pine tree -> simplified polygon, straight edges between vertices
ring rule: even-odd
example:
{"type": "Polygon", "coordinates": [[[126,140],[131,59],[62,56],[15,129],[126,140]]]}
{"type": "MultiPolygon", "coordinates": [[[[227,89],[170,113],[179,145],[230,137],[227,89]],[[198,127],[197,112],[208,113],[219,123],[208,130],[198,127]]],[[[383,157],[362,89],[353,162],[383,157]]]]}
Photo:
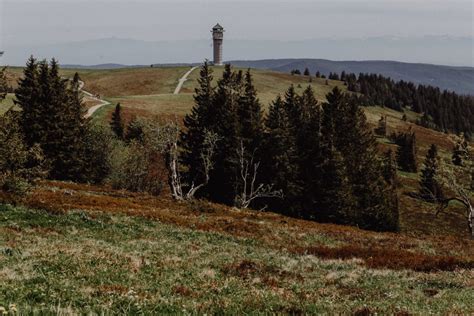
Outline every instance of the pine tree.
{"type": "Polygon", "coordinates": [[[211,131],[216,122],[212,106],[215,90],[212,84],[213,78],[211,69],[207,60],[201,65],[200,76],[198,80],[198,86],[195,90],[194,99],[195,103],[191,112],[185,116],[184,121],[185,130],[181,133],[180,140],[181,147],[183,148],[182,163],[188,170],[185,175],[185,179],[189,184],[196,183],[203,183],[204,177],[204,172],[202,165],[201,157],[206,129],[211,131]]]}
{"type": "Polygon", "coordinates": [[[48,111],[44,113],[46,118],[56,121],[50,121],[50,129],[47,135],[46,140],[42,145],[46,155],[52,163],[50,175],[55,179],[66,180],[87,181],[87,175],[84,171],[87,158],[84,154],[86,144],[85,140],[86,134],[86,121],[84,118],[84,110],[79,85],[80,77],[76,74],[68,87],[68,80],[62,78],[59,74],[59,64],[55,59],[51,59],[49,75],[52,92],[49,104],[48,111]]]}
{"type": "Polygon", "coordinates": [[[321,221],[344,224],[350,224],[353,220],[353,210],[354,200],[348,180],[348,173],[341,152],[336,148],[335,143],[336,127],[334,119],[340,97],[340,90],[333,90],[333,92],[327,95],[327,101],[323,106],[323,113],[321,123],[321,133],[320,144],[321,160],[314,162],[318,165],[316,167],[320,172],[320,176],[317,186],[319,193],[317,199],[314,200],[317,211],[316,218],[321,221]]]}
{"type": "Polygon", "coordinates": [[[385,180],[388,184],[393,186],[397,186],[398,182],[397,175],[397,166],[396,161],[394,158],[392,150],[389,150],[383,154],[383,176],[385,180]]]}
{"type": "Polygon", "coordinates": [[[310,76],[310,72],[308,68],[305,68],[304,73],[305,76],[310,76]]]}
{"type": "Polygon", "coordinates": [[[83,111],[79,88],[79,79],[76,75],[70,88],[67,81],[59,76],[59,66],[56,60],[52,60],[49,66],[45,60],[38,65],[35,59],[31,57],[24,71],[24,77],[20,80],[18,89],[16,91],[16,102],[21,108],[21,119],[23,132],[28,146],[39,144],[50,166],[50,178],[62,180],[74,180],[83,181],[85,176],[82,169],[84,165],[84,135],[85,122],[83,116],[83,111]]]}
{"type": "Polygon", "coordinates": [[[302,193],[300,199],[304,217],[310,218],[316,216],[309,211],[315,208],[314,201],[319,199],[319,184],[318,180],[321,174],[320,166],[321,160],[320,136],[321,130],[321,121],[322,115],[321,108],[316,99],[312,88],[309,85],[298,99],[298,107],[300,115],[295,130],[297,131],[296,136],[296,141],[298,156],[298,177],[302,193]]]}
{"type": "Polygon", "coordinates": [[[346,96],[336,87],[327,97],[328,102],[325,108],[325,115],[332,116],[333,128],[333,142],[336,150],[342,154],[348,182],[353,195],[347,195],[347,201],[352,207],[352,213],[346,215],[347,220],[351,223],[360,227],[375,230],[396,230],[397,226],[393,219],[398,217],[398,205],[392,204],[397,193],[384,181],[382,164],[377,155],[377,143],[365,116],[356,99],[346,96]]]}
{"type": "Polygon", "coordinates": [[[244,90],[239,99],[237,112],[239,125],[239,137],[244,141],[244,146],[248,152],[252,153],[257,150],[259,150],[262,142],[263,132],[263,116],[260,102],[257,97],[257,93],[253,81],[250,69],[245,73],[244,84],[244,90]]]}
{"type": "Polygon", "coordinates": [[[117,103],[116,107],[111,119],[110,126],[115,135],[118,139],[123,140],[124,138],[124,125],[123,120],[121,114],[121,107],[120,103],[117,103]]]}
{"type": "Polygon", "coordinates": [[[438,182],[436,178],[439,166],[439,160],[438,153],[436,145],[432,144],[426,156],[424,163],[424,167],[421,172],[420,185],[420,193],[422,197],[426,199],[431,201],[435,201],[443,198],[443,194],[441,185],[438,182]]]}
{"type": "Polygon", "coordinates": [[[297,150],[291,123],[283,100],[279,95],[271,105],[265,123],[267,133],[265,137],[264,150],[266,158],[264,162],[264,168],[265,182],[274,185],[276,190],[282,190],[284,197],[284,201],[269,201],[271,209],[296,215],[299,210],[294,204],[300,195],[301,189],[298,183],[298,178],[299,174],[296,162],[298,157],[297,150]]]}
{"type": "Polygon", "coordinates": [[[385,116],[381,116],[380,120],[379,120],[377,128],[376,127],[375,132],[377,135],[385,137],[387,133],[387,117],[385,116]]]}
{"type": "Polygon", "coordinates": [[[405,133],[397,136],[397,145],[400,145],[397,149],[397,163],[403,171],[409,172],[416,173],[418,169],[417,164],[416,158],[417,154],[416,143],[416,137],[414,133],[405,133]]]}
{"type": "Polygon", "coordinates": [[[41,108],[39,105],[40,90],[39,83],[39,73],[37,60],[32,55],[29,59],[23,72],[23,76],[18,83],[18,87],[15,91],[15,104],[19,106],[22,110],[21,120],[21,124],[26,143],[28,146],[32,146],[36,143],[40,143],[41,123],[41,108]]]}
{"type": "Polygon", "coordinates": [[[133,141],[140,143],[144,142],[145,131],[144,130],[145,126],[145,122],[142,119],[134,117],[128,123],[126,130],[125,137],[124,136],[126,143],[130,143],[133,141]]]}
{"type": "Polygon", "coordinates": [[[321,74],[320,71],[317,71],[316,74],[316,78],[321,78],[321,74]]]}
{"type": "Polygon", "coordinates": [[[228,204],[232,204],[236,195],[236,191],[238,172],[238,163],[237,150],[239,146],[239,128],[237,118],[238,102],[242,88],[242,84],[241,75],[234,73],[231,66],[228,63],[225,67],[222,77],[218,80],[216,89],[212,103],[213,115],[216,121],[216,124],[207,125],[209,129],[217,134],[221,138],[215,152],[215,163],[210,175],[210,181],[205,189],[208,193],[209,197],[214,201],[228,204]]]}
{"type": "Polygon", "coordinates": [[[342,81],[346,81],[346,72],[344,71],[342,71],[340,76],[340,80],[342,81]]]}

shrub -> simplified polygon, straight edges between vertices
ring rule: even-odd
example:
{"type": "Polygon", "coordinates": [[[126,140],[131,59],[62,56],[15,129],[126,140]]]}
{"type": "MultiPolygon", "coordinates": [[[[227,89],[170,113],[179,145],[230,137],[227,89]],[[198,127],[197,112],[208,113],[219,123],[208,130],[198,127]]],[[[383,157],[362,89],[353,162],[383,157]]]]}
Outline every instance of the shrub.
{"type": "Polygon", "coordinates": [[[168,173],[166,168],[166,164],[164,152],[160,138],[160,132],[162,128],[160,125],[150,120],[136,120],[135,126],[139,126],[139,137],[134,137],[130,138],[125,142],[118,141],[118,143],[112,151],[110,163],[110,167],[111,171],[108,180],[114,189],[124,189],[136,192],[146,192],[153,195],[159,195],[166,186],[168,173]]]}
{"type": "Polygon", "coordinates": [[[88,126],[85,138],[87,146],[84,147],[85,152],[84,155],[85,159],[83,177],[83,182],[100,183],[110,174],[112,168],[111,165],[111,153],[118,144],[119,142],[115,140],[113,135],[109,128],[97,125],[92,126],[88,126]]]}
{"type": "Polygon", "coordinates": [[[22,195],[27,192],[34,180],[45,176],[44,158],[41,149],[36,145],[29,148],[25,145],[18,121],[19,116],[17,112],[10,110],[0,119],[0,190],[17,195],[22,195]]]}

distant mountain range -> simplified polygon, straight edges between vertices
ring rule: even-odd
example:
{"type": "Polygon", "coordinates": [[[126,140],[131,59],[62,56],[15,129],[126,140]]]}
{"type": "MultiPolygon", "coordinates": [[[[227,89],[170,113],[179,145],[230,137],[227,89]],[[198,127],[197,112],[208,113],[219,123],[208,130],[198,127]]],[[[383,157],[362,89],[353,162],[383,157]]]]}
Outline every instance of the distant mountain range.
{"type": "Polygon", "coordinates": [[[299,69],[302,71],[307,67],[313,75],[318,71],[324,74],[331,72],[336,72],[340,74],[343,70],[349,73],[373,73],[380,74],[398,81],[399,80],[409,81],[418,84],[430,85],[456,92],[462,94],[467,94],[474,95],[474,67],[464,67],[442,66],[429,64],[411,63],[406,63],[391,61],[334,61],[319,59],[280,59],[276,60],[240,61],[231,61],[234,66],[262,69],[268,69],[285,72],[289,72],[293,69],[299,69]]]}
{"type": "MultiPolygon", "coordinates": [[[[397,80],[401,79],[417,83],[433,85],[460,93],[474,95],[474,41],[472,37],[429,36],[417,37],[392,37],[388,36],[359,39],[337,39],[325,38],[295,41],[255,40],[242,40],[224,39],[224,58],[239,66],[286,71],[297,68],[302,70],[307,67],[314,73],[318,70],[326,74],[330,72],[379,73],[397,80]],[[321,59],[301,58],[305,56],[316,56],[321,59]],[[396,60],[404,62],[393,62],[387,60],[396,60]],[[446,65],[451,66],[438,66],[433,64],[446,65]]],[[[69,64],[77,68],[106,68],[110,69],[143,65],[148,67],[152,64],[161,65],[184,65],[200,63],[213,55],[211,39],[204,40],[157,41],[153,42],[130,39],[108,38],[94,40],[70,42],[39,46],[10,47],[4,42],[5,53],[0,62],[9,65],[23,65],[31,54],[39,58],[57,58],[62,65],[69,64]]]]}
{"type": "MultiPolygon", "coordinates": [[[[385,37],[355,38],[322,38],[303,40],[252,40],[224,39],[224,60],[251,60],[293,58],[317,58],[333,60],[393,60],[407,62],[474,67],[474,41],[472,37],[435,36],[404,37],[383,36],[385,37]]],[[[82,41],[74,41],[44,45],[34,45],[10,46],[7,41],[3,41],[3,46],[0,50],[5,50],[5,55],[1,58],[2,63],[14,66],[25,64],[27,58],[32,54],[40,58],[48,58],[55,57],[63,64],[73,64],[88,65],[110,63],[130,65],[139,64],[166,63],[186,63],[201,62],[212,57],[212,38],[199,40],[149,41],[115,38],[106,38],[82,41]]],[[[314,32],[325,34],[323,30],[314,32]]]]}

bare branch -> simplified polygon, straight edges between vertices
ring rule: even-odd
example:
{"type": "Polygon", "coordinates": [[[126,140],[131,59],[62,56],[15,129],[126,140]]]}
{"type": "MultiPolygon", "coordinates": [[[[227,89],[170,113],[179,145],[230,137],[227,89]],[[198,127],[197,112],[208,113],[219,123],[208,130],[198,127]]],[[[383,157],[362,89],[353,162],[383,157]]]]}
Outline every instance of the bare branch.
{"type": "Polygon", "coordinates": [[[255,152],[252,153],[249,158],[246,158],[245,148],[242,140],[237,151],[240,170],[240,174],[242,189],[239,195],[235,199],[236,206],[240,208],[248,208],[253,201],[259,198],[282,198],[283,194],[281,190],[274,190],[273,185],[257,184],[258,169],[260,165],[260,162],[254,162],[255,152]]]}
{"type": "Polygon", "coordinates": [[[440,167],[440,171],[437,176],[437,180],[445,187],[447,192],[451,192],[452,197],[447,198],[440,201],[436,213],[436,215],[446,210],[449,205],[449,202],[453,201],[457,201],[465,205],[467,222],[471,236],[474,240],[474,205],[471,198],[473,193],[471,184],[472,180],[471,178],[474,164],[471,157],[465,160],[464,166],[455,166],[451,164],[442,163],[440,167]]]}

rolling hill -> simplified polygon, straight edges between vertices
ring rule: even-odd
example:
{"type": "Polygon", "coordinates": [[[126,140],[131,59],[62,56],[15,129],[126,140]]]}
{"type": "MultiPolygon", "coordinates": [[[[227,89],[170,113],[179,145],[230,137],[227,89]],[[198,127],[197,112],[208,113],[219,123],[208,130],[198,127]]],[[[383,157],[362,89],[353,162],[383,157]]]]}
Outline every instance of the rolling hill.
{"type": "MultiPolygon", "coordinates": [[[[343,71],[350,73],[374,73],[389,77],[397,81],[402,80],[412,82],[419,84],[430,85],[451,91],[461,94],[474,95],[474,67],[461,67],[416,63],[409,63],[393,61],[378,60],[356,61],[337,61],[322,59],[301,59],[277,59],[255,60],[232,60],[228,62],[237,67],[270,70],[287,73],[294,69],[298,69],[302,71],[307,67],[313,76],[318,70],[323,74],[328,74],[331,72],[341,73],[343,71]]],[[[100,64],[91,66],[69,65],[64,65],[65,68],[78,69],[107,69],[134,68],[138,67],[143,68],[149,67],[149,65],[137,66],[129,66],[118,64],[100,64]]],[[[195,64],[155,64],[154,66],[158,68],[197,65],[195,64]]]]}
{"type": "MultiPolygon", "coordinates": [[[[135,117],[163,117],[174,120],[179,120],[190,111],[193,105],[193,91],[197,84],[198,70],[194,71],[184,85],[180,94],[176,95],[172,94],[179,79],[190,67],[166,67],[162,68],[131,68],[100,70],[77,69],[87,90],[113,103],[100,109],[94,116],[94,121],[107,125],[115,104],[120,102],[123,108],[123,115],[127,121],[135,117]]],[[[466,230],[464,216],[461,207],[453,207],[453,212],[443,217],[433,218],[433,206],[428,203],[423,203],[404,194],[418,189],[418,174],[399,172],[402,185],[401,192],[401,227],[404,232],[421,232],[429,234],[435,234],[439,233],[463,236],[466,230]]],[[[434,143],[439,147],[441,156],[449,157],[453,146],[453,140],[451,135],[435,131],[419,126],[414,123],[420,115],[407,110],[403,113],[380,107],[364,107],[370,125],[375,126],[382,115],[387,117],[388,133],[412,130],[417,134],[418,160],[421,164],[430,145],[434,143]],[[404,113],[408,117],[408,121],[401,120],[404,113]]],[[[311,83],[306,76],[295,76],[285,73],[269,70],[253,70],[253,74],[259,97],[265,110],[278,94],[283,94],[292,83],[300,94],[307,85],[311,84],[319,101],[323,102],[327,93],[335,86],[345,89],[343,83],[339,81],[319,79],[313,78],[311,83]]],[[[395,145],[385,138],[378,138],[381,150],[394,149],[395,145]]],[[[21,68],[13,68],[9,70],[12,85],[21,74],[21,68]]],[[[12,103],[13,95],[8,95],[8,101],[0,105],[0,111],[12,103]]],[[[214,78],[219,78],[222,72],[223,67],[214,67],[214,78]]],[[[72,76],[76,69],[62,69],[63,76],[72,76]]]]}
{"type": "MultiPolygon", "coordinates": [[[[468,239],[464,211],[460,205],[452,205],[448,212],[434,216],[433,205],[412,197],[408,194],[417,190],[419,174],[398,171],[401,233],[376,233],[350,227],[318,223],[291,218],[269,212],[237,209],[204,201],[176,202],[165,192],[159,197],[113,189],[106,185],[98,186],[44,180],[16,206],[9,204],[11,197],[0,192],[0,307],[14,308],[25,314],[92,314],[225,313],[240,314],[269,312],[288,314],[321,314],[334,313],[367,315],[374,314],[468,314],[472,312],[471,298],[474,293],[474,242],[468,239]]],[[[78,71],[87,89],[114,103],[96,112],[94,120],[107,126],[115,102],[121,102],[126,121],[135,116],[181,119],[193,106],[193,91],[197,83],[198,71],[193,72],[179,95],[172,94],[179,79],[190,67],[147,68],[117,69],[63,69],[62,76],[67,77],[78,71]]],[[[431,143],[438,144],[441,157],[450,158],[453,136],[421,127],[413,123],[419,116],[409,110],[403,113],[380,107],[364,107],[368,122],[375,126],[382,115],[387,117],[388,133],[411,129],[417,135],[418,161],[422,161],[431,143]]],[[[336,85],[344,89],[343,82],[297,76],[271,70],[253,70],[259,98],[265,106],[292,83],[299,93],[310,83],[319,100],[324,102],[326,93],[336,85]]],[[[378,137],[380,151],[396,147],[386,138],[378,137]]],[[[8,70],[11,85],[22,75],[19,67],[8,70]]],[[[0,104],[0,109],[12,103],[13,96],[9,94],[7,103],[0,104]]],[[[214,67],[214,79],[220,76],[222,68],[214,67]]]]}

